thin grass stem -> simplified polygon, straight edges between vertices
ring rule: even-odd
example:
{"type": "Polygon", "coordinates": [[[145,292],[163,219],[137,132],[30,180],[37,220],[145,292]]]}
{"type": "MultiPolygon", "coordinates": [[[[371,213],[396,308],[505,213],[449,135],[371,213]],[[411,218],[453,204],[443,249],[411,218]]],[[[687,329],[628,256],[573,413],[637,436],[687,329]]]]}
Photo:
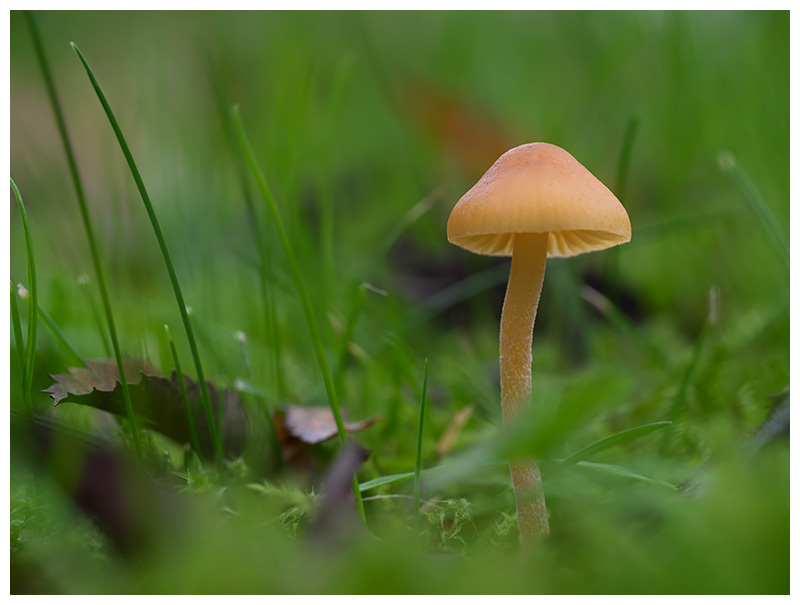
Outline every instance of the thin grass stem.
{"type": "Polygon", "coordinates": [[[661,347],[620,310],[612,300],[588,285],[583,285],[580,290],[581,297],[606,317],[615,328],[627,334],[635,344],[655,362],[659,367],[667,370],[671,368],[671,361],[661,347]]]}
{"type": "Polygon", "coordinates": [[[719,158],[719,164],[722,170],[730,174],[732,178],[739,188],[751,209],[761,223],[766,232],[770,235],[773,242],[779,250],[787,264],[790,262],[790,255],[789,240],[777,220],[772,210],[747,172],[741,165],[732,153],[724,153],[719,158]]]}
{"type": "Polygon", "coordinates": [[[30,11],[25,12],[32,37],[38,61],[41,69],[61,140],[64,147],[70,173],[76,193],[99,289],[120,377],[120,382],[136,453],[141,455],[141,446],[128,383],[124,367],[111,306],[93,230],[84,192],[63,114],[35,19],[30,11]]]}
{"type": "Polygon", "coordinates": [[[420,400],[418,429],[414,483],[414,518],[415,530],[419,532],[419,519],[421,480],[420,476],[421,472],[422,449],[424,420],[428,375],[428,361],[426,358],[424,364],[422,390],[420,400]]]}
{"type": "Polygon", "coordinates": [[[233,111],[233,119],[240,144],[274,222],[293,278],[297,289],[315,353],[322,375],[331,409],[336,423],[340,441],[344,442],[346,438],[346,431],[341,414],[332,377],[322,341],[316,317],[306,285],[278,208],[270,188],[258,165],[243,126],[239,110],[236,106],[233,111]]]}
{"type": "MultiPolygon", "coordinates": [[[[347,436],[332,376],[324,349],[320,332],[311,300],[306,287],[302,272],[296,258],[280,213],[271,190],[257,162],[245,132],[238,106],[233,108],[233,121],[240,145],[274,222],[299,296],[314,350],[323,379],[328,399],[336,423],[340,442],[345,443],[347,436]]],[[[365,518],[356,476],[354,475],[354,492],[362,519],[365,518]]]]}
{"type": "Polygon", "coordinates": [[[15,182],[11,179],[11,185],[16,199],[22,222],[26,249],[28,276],[29,303],[27,340],[24,357],[25,363],[25,370],[23,374],[23,398],[25,406],[25,412],[31,420],[33,416],[32,389],[33,373],[36,351],[38,316],[36,270],[33,243],[27,214],[21,194],[15,182]]]}
{"type": "Polygon", "coordinates": [[[334,245],[335,235],[334,190],[331,158],[336,157],[333,152],[335,148],[334,139],[336,126],[339,122],[338,118],[344,93],[355,63],[353,53],[344,55],[339,61],[336,68],[330,94],[327,101],[325,126],[322,130],[322,148],[323,152],[319,161],[320,171],[318,181],[320,232],[323,257],[323,266],[326,276],[335,276],[335,256],[334,245]]]}
{"type": "Polygon", "coordinates": [[[334,383],[337,394],[343,392],[343,388],[342,381],[348,358],[349,345],[353,335],[354,328],[363,307],[366,294],[366,289],[362,283],[356,289],[353,297],[353,301],[347,318],[345,328],[342,336],[334,377],[334,383]]]}
{"type": "Polygon", "coordinates": [[[172,356],[183,401],[190,431],[190,443],[199,460],[202,460],[194,414],[188,398],[180,362],[176,347],[169,326],[165,324],[164,327],[171,351],[172,356]]]}
{"type": "Polygon", "coordinates": [[[14,331],[16,349],[21,379],[21,383],[25,384],[25,365],[24,338],[22,332],[16,290],[12,280],[10,284],[11,288],[11,298],[10,303],[12,319],[12,324],[14,331]]]}
{"type": "Polygon", "coordinates": [[[106,332],[103,325],[103,321],[96,304],[89,285],[89,280],[88,276],[84,275],[78,279],[78,282],[84,292],[85,298],[93,316],[107,356],[111,357],[112,353],[106,332]]]}
{"type": "Polygon", "coordinates": [[[197,346],[181,288],[159,223],[142,178],[124,136],[112,110],[100,86],[83,54],[75,43],[70,44],[83,65],[94,89],[111,125],[138,189],[151,223],[168,272],[193,358],[201,391],[201,399],[206,413],[218,468],[223,469],[223,451],[221,437],[212,411],[206,382],[197,346]]]}
{"type": "MultiPolygon", "coordinates": [[[[716,304],[718,293],[713,287],[710,292],[709,313],[708,319],[703,325],[694,345],[690,359],[682,373],[678,390],[672,401],[668,415],[668,420],[675,421],[685,412],[687,405],[687,393],[695,378],[695,374],[706,345],[707,340],[717,321],[717,313],[716,304]]],[[[671,438],[675,435],[674,426],[673,430],[665,432],[662,437],[661,448],[661,454],[665,453],[671,438]]]]}
{"type": "MultiPolygon", "coordinates": [[[[234,163],[249,219],[249,224],[254,242],[262,259],[266,257],[266,242],[259,227],[258,215],[250,188],[247,176],[247,166],[239,148],[230,115],[228,111],[229,103],[216,66],[207,50],[205,56],[209,78],[217,110],[219,114],[224,135],[230,146],[234,156],[234,163]]],[[[261,277],[265,277],[262,272],[261,277]]]]}
{"type": "MultiPolygon", "coordinates": [[[[623,140],[617,167],[616,179],[614,192],[620,203],[624,204],[631,154],[639,123],[637,119],[632,117],[628,122],[623,136],[623,140]]],[[[608,289],[609,299],[616,304],[619,297],[619,265],[620,247],[616,246],[606,252],[606,277],[608,289]]]]}
{"type": "Polygon", "coordinates": [[[630,442],[650,434],[658,430],[671,426],[672,421],[659,421],[624,430],[596,441],[576,452],[560,462],[548,472],[549,477],[560,471],[587,459],[606,449],[630,442]]]}
{"type": "MultiPolygon", "coordinates": [[[[270,367],[271,371],[272,390],[275,394],[276,399],[279,400],[284,397],[285,391],[283,373],[281,367],[281,335],[278,326],[276,304],[272,287],[267,287],[265,295],[268,339],[271,346],[272,355],[270,367]]],[[[271,259],[267,257],[265,270],[268,277],[272,275],[271,259]]]]}
{"type": "MultiPolygon", "coordinates": [[[[52,318],[41,306],[37,305],[38,314],[43,323],[51,332],[64,352],[68,354],[72,359],[69,363],[83,367],[86,367],[82,358],[73,346],[67,340],[60,328],[52,318]]],[[[27,301],[29,297],[28,291],[20,284],[18,284],[17,293],[22,299],[27,301]]]]}
{"type": "Polygon", "coordinates": [[[353,296],[353,301],[346,322],[342,337],[340,342],[336,368],[334,375],[334,382],[337,394],[341,394],[344,386],[343,382],[343,378],[350,352],[350,344],[352,340],[355,326],[362,312],[367,290],[384,297],[389,295],[385,290],[380,289],[369,283],[363,282],[357,286],[353,296]]]}
{"type": "Polygon", "coordinates": [[[639,123],[638,119],[631,117],[628,122],[623,137],[623,141],[618,163],[615,186],[615,193],[620,202],[624,200],[629,169],[631,153],[636,134],[637,134],[639,123]]]}
{"type": "Polygon", "coordinates": [[[238,143],[231,115],[228,110],[230,106],[216,66],[209,53],[206,51],[206,61],[211,85],[224,134],[232,150],[235,166],[247,212],[252,235],[259,257],[258,269],[260,292],[264,307],[265,328],[270,356],[270,379],[275,398],[271,403],[275,403],[284,396],[283,375],[281,368],[281,343],[277,323],[273,286],[272,265],[267,242],[255,205],[248,180],[248,166],[238,143]]]}

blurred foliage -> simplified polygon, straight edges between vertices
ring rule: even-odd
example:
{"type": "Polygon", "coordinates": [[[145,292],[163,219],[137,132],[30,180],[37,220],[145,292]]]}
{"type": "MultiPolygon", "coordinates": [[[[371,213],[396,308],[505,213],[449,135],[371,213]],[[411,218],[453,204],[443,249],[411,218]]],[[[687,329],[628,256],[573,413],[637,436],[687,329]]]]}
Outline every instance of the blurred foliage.
{"type": "MultiPolygon", "coordinates": [[[[297,296],[274,230],[251,182],[243,181],[224,117],[235,102],[272,187],[311,292],[344,409],[351,420],[379,414],[385,419],[357,437],[372,453],[359,474],[361,481],[413,470],[422,359],[431,361],[422,466],[451,465],[424,476],[421,534],[412,532],[411,482],[396,482],[365,494],[370,533],[333,547],[307,543],[303,531],[321,485],[321,471],[298,474],[269,458],[270,444],[257,444],[222,475],[203,468],[178,445],[153,433],[149,448],[170,453],[169,462],[145,468],[186,506],[182,525],[147,553],[127,559],[73,507],[69,497],[14,453],[11,467],[11,592],[646,593],[789,593],[789,445],[778,441],[753,454],[746,444],[789,381],[789,266],[776,238],[789,232],[789,12],[46,12],[37,14],[99,236],[123,350],[168,374],[173,364],[162,326],[180,324],[155,240],[113,134],[68,42],[77,42],[95,71],[128,139],[163,227],[197,331],[206,374],[220,387],[240,386],[253,422],[268,426],[272,411],[288,404],[324,405],[326,399],[297,296]],[[450,208],[504,149],[536,140],[563,146],[621,197],[632,221],[633,241],[617,249],[549,263],[534,339],[534,409],[509,446],[500,442],[497,330],[508,261],[472,255],[447,243],[444,231],[450,208]],[[501,457],[512,447],[542,459],[552,537],[534,550],[518,553],[510,481],[501,457]],[[593,463],[548,476],[548,466],[615,432],[667,420],[670,427],[596,454],[593,463]],[[443,455],[437,445],[459,412],[471,404],[476,408],[443,455]],[[635,124],[624,191],[617,173],[630,124],[635,124]],[[268,302],[260,285],[261,258],[253,227],[261,233],[269,271],[268,302]],[[603,471],[603,464],[679,487],[677,491],[603,471]]],[[[26,201],[36,252],[40,304],[85,359],[108,356],[84,284],[92,266],[62,151],[23,14],[11,12],[11,172],[26,201]]],[[[37,414],[126,444],[113,418],[65,402],[52,411],[42,390],[73,361],[44,327],[39,333],[33,389],[37,414]]],[[[21,223],[11,207],[11,281],[25,282],[26,266],[21,223]]],[[[12,406],[21,405],[19,365],[12,345],[10,387],[12,406]]],[[[188,345],[176,339],[181,359],[189,360],[188,345]]],[[[320,465],[336,447],[327,443],[320,465]]]]}

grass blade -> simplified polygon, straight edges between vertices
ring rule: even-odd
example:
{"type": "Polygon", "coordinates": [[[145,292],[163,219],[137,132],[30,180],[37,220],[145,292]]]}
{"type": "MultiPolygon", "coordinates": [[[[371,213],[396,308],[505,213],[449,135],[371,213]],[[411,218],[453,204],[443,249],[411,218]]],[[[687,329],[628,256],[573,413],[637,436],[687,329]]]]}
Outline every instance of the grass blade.
{"type": "Polygon", "coordinates": [[[611,447],[629,442],[671,425],[671,421],[661,421],[643,425],[629,429],[620,432],[601,439],[585,447],[557,464],[550,472],[551,475],[556,472],[583,461],[592,456],[611,447]]]}
{"type": "Polygon", "coordinates": [[[580,290],[581,297],[607,318],[610,323],[618,330],[624,333],[651,358],[658,367],[665,368],[671,368],[671,361],[658,344],[651,338],[623,313],[611,299],[588,285],[583,285],[580,290]]]}
{"type": "Polygon", "coordinates": [[[44,324],[51,332],[56,339],[63,350],[71,356],[72,360],[70,363],[82,367],[86,366],[83,359],[67,340],[60,328],[46,311],[40,307],[38,307],[38,313],[44,324]]]}
{"type": "Polygon", "coordinates": [[[323,257],[323,267],[327,276],[332,276],[336,274],[334,246],[335,235],[334,194],[334,187],[331,160],[335,155],[335,128],[338,123],[342,102],[355,62],[354,54],[350,52],[341,57],[336,67],[330,92],[324,112],[327,119],[321,135],[322,141],[319,162],[320,169],[317,181],[318,185],[317,189],[319,197],[319,226],[323,257]]]}
{"type": "Polygon", "coordinates": [[[345,327],[341,338],[334,377],[334,385],[338,396],[342,394],[344,386],[343,379],[350,353],[350,344],[352,341],[354,330],[363,309],[367,291],[370,291],[381,296],[388,296],[387,292],[376,287],[364,281],[356,287],[353,296],[353,300],[346,321],[345,327]]]}
{"type": "MultiPolygon", "coordinates": [[[[678,390],[673,398],[668,415],[669,421],[677,421],[680,415],[685,412],[687,403],[687,393],[694,380],[697,369],[702,355],[705,350],[706,344],[709,334],[717,321],[718,313],[718,290],[712,287],[709,294],[709,312],[707,320],[704,324],[695,342],[690,359],[684,368],[682,373],[678,390]]],[[[661,452],[665,453],[672,435],[675,430],[662,434],[661,452]]]]}
{"type": "Polygon", "coordinates": [[[207,417],[217,463],[220,469],[223,465],[223,452],[220,434],[216,420],[213,416],[206,382],[197,346],[186,306],[180,286],[163,233],[141,176],[120,127],[106,98],[87,61],[75,43],[70,44],[83,65],[100,102],[108,118],[133,177],[147,212],[162,254],[174,292],[193,358],[201,391],[201,398],[207,417]]]}
{"type": "Polygon", "coordinates": [[[425,358],[422,389],[420,400],[420,405],[416,454],[415,476],[414,489],[414,521],[416,531],[419,531],[419,515],[420,497],[421,481],[420,481],[424,419],[425,408],[428,376],[428,360],[425,358]]]}
{"type": "Polygon", "coordinates": [[[37,58],[41,69],[61,140],[64,147],[69,168],[79,205],[81,217],[83,222],[107,321],[119,373],[122,390],[134,445],[137,453],[141,455],[141,446],[126,375],[124,370],[121,352],[110,302],[100,261],[100,257],[93,230],[77,165],[54,83],[45,54],[44,49],[33,14],[29,11],[25,12],[32,36],[37,58]]]}
{"type": "Polygon", "coordinates": [[[25,406],[25,412],[31,419],[33,416],[32,391],[33,372],[36,350],[38,315],[36,271],[33,244],[26,210],[19,190],[15,182],[11,179],[11,186],[13,190],[21,217],[26,248],[28,275],[29,304],[27,341],[24,356],[25,370],[23,374],[23,398],[25,406]]]}
{"type": "Polygon", "coordinates": [[[412,207],[405,214],[395,225],[384,241],[380,254],[381,257],[385,257],[406,229],[411,227],[415,223],[433,207],[436,202],[441,200],[442,196],[442,189],[437,187],[412,207]]]}
{"type": "Polygon", "coordinates": [[[639,122],[637,118],[630,118],[627,124],[623,137],[623,142],[618,163],[616,178],[615,194],[620,201],[624,201],[626,187],[632,149],[634,140],[638,130],[639,122]]]}
{"type": "Polygon", "coordinates": [[[99,334],[103,343],[104,348],[107,357],[111,357],[112,353],[99,311],[98,310],[89,285],[89,279],[87,275],[83,275],[78,278],[78,282],[84,292],[85,297],[97,326],[99,334]]]}
{"type": "MultiPolygon", "coordinates": [[[[638,129],[639,123],[636,118],[629,118],[623,137],[623,141],[618,162],[614,193],[624,207],[624,201],[631,156],[633,145],[638,129]]],[[[609,289],[609,298],[617,303],[619,287],[619,263],[620,247],[616,246],[606,252],[605,274],[609,289]]]]}
{"type": "Polygon", "coordinates": [[[785,261],[789,265],[790,257],[789,240],[777,220],[771,208],[764,199],[759,190],[746,171],[738,162],[733,154],[727,152],[719,156],[719,164],[721,169],[730,175],[741,191],[748,204],[780,251],[785,261]]]}
{"type": "MultiPolygon", "coordinates": [[[[233,121],[240,145],[258,185],[268,209],[273,219],[299,296],[314,350],[323,379],[328,399],[336,423],[340,441],[344,443],[347,437],[332,376],[324,349],[320,332],[309,294],[277,205],[267,182],[257,163],[252,149],[245,133],[238,106],[233,108],[233,121]]],[[[364,519],[363,505],[356,476],[354,474],[354,491],[359,509],[364,519]]]]}
{"type": "Polygon", "coordinates": [[[397,482],[413,478],[417,475],[416,471],[408,472],[380,477],[361,483],[359,488],[362,493],[374,489],[397,482]]]}
{"type": "Polygon", "coordinates": [[[176,371],[182,398],[184,403],[187,419],[190,431],[190,443],[198,458],[202,462],[202,458],[196,426],[194,418],[194,413],[189,402],[179,358],[175,344],[169,326],[165,324],[164,327],[171,351],[176,371]]]}
{"type": "MultiPolygon", "coordinates": [[[[414,478],[417,476],[416,470],[410,472],[394,474],[376,478],[369,481],[366,481],[360,484],[359,488],[361,492],[369,491],[384,486],[414,478]]],[[[442,466],[429,468],[420,471],[420,476],[424,476],[441,469],[445,469],[453,465],[444,465],[442,466]]]]}
{"type": "Polygon", "coordinates": [[[409,312],[409,324],[414,325],[423,323],[437,314],[446,310],[485,291],[502,284],[507,283],[508,279],[510,263],[504,263],[492,266],[477,273],[470,275],[456,283],[447,287],[432,295],[420,305],[409,312]]]}
{"type": "Polygon", "coordinates": [[[16,350],[19,364],[19,368],[22,384],[26,383],[25,374],[25,365],[24,338],[22,332],[16,293],[14,285],[12,280],[11,285],[11,298],[10,303],[12,319],[12,325],[14,330],[16,350]]]}
{"type": "MultiPolygon", "coordinates": [[[[41,306],[37,305],[38,313],[39,317],[45,325],[51,332],[64,352],[72,358],[69,363],[85,368],[85,363],[81,357],[73,347],[69,343],[61,330],[55,322],[41,306]]],[[[17,291],[17,295],[25,301],[29,301],[29,292],[20,284],[18,284],[17,291]]]]}
{"type": "Polygon", "coordinates": [[[350,310],[348,314],[345,327],[342,336],[334,377],[334,384],[337,394],[342,393],[343,389],[342,381],[347,363],[350,343],[352,339],[354,327],[362,310],[364,304],[366,293],[366,288],[364,283],[358,285],[354,293],[350,310]]]}
{"type": "MultiPolygon", "coordinates": [[[[462,471],[467,473],[474,470],[476,464],[483,466],[503,466],[507,464],[506,462],[477,462],[462,461],[445,464],[420,471],[419,476],[425,476],[442,471],[445,476],[449,473],[457,473],[456,477],[460,478],[462,471]]],[[[414,471],[383,476],[361,483],[359,488],[362,493],[368,491],[384,486],[414,478],[417,474],[416,470],[414,471]]]]}
{"type": "Polygon", "coordinates": [[[322,342],[321,335],[308,291],[301,270],[297,261],[281,216],[273,195],[257,163],[251,147],[245,133],[238,107],[234,107],[234,122],[241,147],[259,187],[268,209],[272,216],[299,296],[314,350],[321,371],[329,402],[337,427],[339,437],[341,442],[346,441],[346,432],[338,402],[332,377],[322,342]]]}
{"type": "Polygon", "coordinates": [[[656,479],[639,474],[620,466],[586,461],[581,461],[576,463],[577,466],[607,473],[667,488],[673,491],[678,491],[678,487],[668,482],[662,480],[656,479]]]}
{"type": "Polygon", "coordinates": [[[691,237],[694,232],[723,227],[726,223],[737,218],[742,211],[740,208],[716,208],[686,215],[675,218],[669,218],[647,225],[636,228],[636,237],[624,245],[629,248],[657,244],[660,239],[691,237]]]}
{"type": "Polygon", "coordinates": [[[264,312],[266,339],[269,344],[272,391],[276,396],[269,401],[273,405],[283,398],[285,391],[283,385],[283,373],[281,369],[281,341],[277,323],[274,293],[272,267],[267,240],[264,235],[263,226],[255,205],[248,180],[248,167],[238,142],[231,114],[228,110],[230,106],[220,75],[219,69],[207,49],[205,55],[208,75],[225,138],[231,148],[234,164],[245,204],[250,226],[251,234],[258,253],[259,263],[258,267],[259,283],[264,312]]]}
{"type": "MultiPolygon", "coordinates": [[[[234,163],[249,219],[249,223],[254,243],[263,262],[267,254],[266,241],[259,227],[260,223],[248,181],[246,164],[238,145],[231,117],[228,111],[230,105],[219,74],[219,70],[207,49],[205,49],[205,60],[209,80],[225,138],[230,146],[234,157],[234,163]]],[[[262,284],[267,279],[262,267],[262,284]]]]}

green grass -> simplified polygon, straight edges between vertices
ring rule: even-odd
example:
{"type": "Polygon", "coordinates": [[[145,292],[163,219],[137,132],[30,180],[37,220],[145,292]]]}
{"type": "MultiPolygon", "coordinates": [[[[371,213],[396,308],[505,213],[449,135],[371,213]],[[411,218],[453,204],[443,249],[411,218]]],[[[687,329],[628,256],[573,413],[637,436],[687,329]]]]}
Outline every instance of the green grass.
{"type": "MultiPolygon", "coordinates": [[[[283,251],[298,293],[315,354],[325,387],[329,406],[335,421],[340,443],[346,443],[347,435],[340,408],[334,382],[325,351],[312,302],[308,292],[303,272],[298,263],[281,215],[271,191],[256,160],[244,129],[238,106],[233,106],[234,127],[244,155],[261,192],[270,215],[274,221],[283,251]]],[[[353,489],[361,518],[366,521],[356,475],[353,479],[353,489]]]]}
{"type": "Polygon", "coordinates": [[[425,411],[425,407],[427,391],[428,373],[428,363],[426,358],[424,366],[422,388],[419,409],[419,420],[417,442],[417,451],[414,475],[414,525],[416,530],[419,531],[419,517],[421,485],[422,447],[423,443],[425,411]]]}
{"type": "Polygon", "coordinates": [[[141,455],[125,463],[126,500],[137,511],[136,494],[155,489],[137,529],[149,545],[128,553],[73,503],[74,478],[65,480],[52,460],[34,463],[38,454],[12,433],[11,488],[11,591],[47,593],[420,593],[752,594],[789,592],[789,447],[781,438],[754,453],[748,441],[774,410],[774,397],[789,384],[789,18],[787,12],[530,12],[34,13],[41,37],[33,38],[24,13],[11,12],[11,172],[23,195],[36,258],[35,303],[20,304],[15,285],[28,275],[29,242],[17,209],[11,215],[10,401],[15,418],[31,403],[38,427],[58,426],[86,440],[109,439],[113,451],[134,454],[129,421],[65,401],[55,409],[41,390],[81,359],[136,356],[168,375],[184,359],[190,379],[237,391],[249,417],[246,451],[212,468],[152,426],[139,426],[141,455]],[[533,409],[507,439],[501,430],[497,357],[499,313],[509,262],[472,255],[447,243],[444,230],[451,207],[505,148],[537,140],[560,144],[620,196],[632,220],[632,241],[614,250],[549,262],[533,342],[533,409]],[[345,423],[379,415],[373,427],[347,436],[371,451],[354,481],[367,528],[346,498],[331,534],[318,530],[327,472],[340,449],[339,438],[312,447],[301,464],[282,458],[271,415],[287,404],[331,407],[342,439],[345,423]],[[507,458],[511,453],[540,459],[552,535],[537,548],[519,551],[507,458]],[[170,339],[163,326],[184,325],[188,338],[170,339]],[[80,45],[93,70],[76,58],[69,42],[80,45]],[[165,500],[167,519],[149,505],[165,500]],[[229,110],[238,104],[245,126],[229,110]]]}
{"type": "Polygon", "coordinates": [[[16,349],[16,353],[18,361],[19,376],[24,379],[26,374],[25,359],[26,361],[24,338],[21,325],[19,310],[19,306],[17,300],[17,290],[12,281],[10,285],[10,308],[12,319],[12,325],[16,349]]]}
{"type": "MultiPolygon", "coordinates": [[[[172,260],[156,214],[140,173],[129,147],[113,112],[102,90],[85,58],[75,43],[70,43],[85,69],[93,87],[113,129],[147,212],[168,272],[191,351],[201,392],[201,399],[207,418],[218,466],[222,468],[223,448],[219,427],[220,418],[214,418],[209,398],[207,385],[187,308],[172,260]]],[[[124,371],[118,358],[123,389],[125,389],[124,371]]],[[[133,413],[130,402],[126,400],[129,416],[133,424],[133,413]]],[[[137,430],[133,427],[134,441],[138,442],[137,430]]]]}
{"type": "Polygon", "coordinates": [[[190,432],[190,443],[197,456],[201,455],[194,414],[187,394],[184,377],[179,357],[171,331],[168,325],[164,325],[164,329],[169,345],[172,358],[184,405],[186,417],[190,432]]]}
{"type": "MultiPolygon", "coordinates": [[[[81,216],[101,296],[119,374],[131,434],[137,454],[141,455],[141,447],[137,421],[133,412],[133,408],[115,323],[101,262],[101,253],[97,245],[90,213],[88,209],[83,187],[62,109],[35,19],[32,12],[25,13],[39,65],[46,87],[48,95],[68,164],[69,169],[79,206],[81,216]]],[[[104,340],[104,347],[108,348],[104,340]]]]}
{"type": "MultiPolygon", "coordinates": [[[[21,365],[22,391],[25,413],[30,419],[34,413],[31,393],[36,355],[38,316],[38,309],[37,298],[38,288],[36,276],[36,265],[34,255],[34,247],[26,209],[19,189],[12,178],[11,185],[15,197],[23,228],[27,264],[28,286],[27,290],[28,308],[28,324],[27,337],[24,347],[24,361],[21,365]]],[[[16,343],[16,349],[18,356],[23,349],[23,339],[16,300],[12,305],[12,317],[16,343]]]]}
{"type": "MultiPolygon", "coordinates": [[[[50,316],[41,306],[37,305],[38,316],[54,337],[65,356],[65,362],[75,367],[84,367],[84,363],[79,353],[70,344],[59,327],[50,316]]],[[[16,295],[25,300],[30,301],[30,296],[27,290],[20,284],[16,290],[16,295]]],[[[12,314],[16,312],[12,309],[12,314]]]]}

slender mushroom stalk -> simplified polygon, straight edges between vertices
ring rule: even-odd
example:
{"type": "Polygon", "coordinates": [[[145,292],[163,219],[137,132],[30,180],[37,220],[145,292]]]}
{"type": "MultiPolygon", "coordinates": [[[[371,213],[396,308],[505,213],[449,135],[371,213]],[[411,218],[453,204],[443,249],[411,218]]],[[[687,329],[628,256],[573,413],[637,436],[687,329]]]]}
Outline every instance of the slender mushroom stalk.
{"type": "MultiPolygon", "coordinates": [[[[457,203],[448,220],[447,235],[450,242],[476,253],[513,257],[501,321],[500,342],[501,398],[505,430],[509,431],[530,404],[531,387],[532,333],[542,285],[547,257],[569,257],[595,250],[601,250],[629,241],[631,234],[630,220],[625,210],[614,195],[569,153],[559,147],[545,143],[532,143],[514,148],[503,154],[471,189],[457,203]]],[[[533,460],[516,459],[509,462],[515,493],[520,540],[524,546],[550,533],[541,478],[537,465],[533,460]]]]}
{"type": "MultiPolygon", "coordinates": [[[[507,432],[513,427],[517,418],[530,407],[531,387],[532,335],[544,277],[547,254],[548,234],[536,233],[514,234],[512,262],[503,308],[500,331],[500,355],[501,401],[504,425],[507,432]]],[[[510,466],[516,502],[520,539],[523,544],[549,533],[545,502],[538,465],[533,460],[512,460],[510,466]]]]}

